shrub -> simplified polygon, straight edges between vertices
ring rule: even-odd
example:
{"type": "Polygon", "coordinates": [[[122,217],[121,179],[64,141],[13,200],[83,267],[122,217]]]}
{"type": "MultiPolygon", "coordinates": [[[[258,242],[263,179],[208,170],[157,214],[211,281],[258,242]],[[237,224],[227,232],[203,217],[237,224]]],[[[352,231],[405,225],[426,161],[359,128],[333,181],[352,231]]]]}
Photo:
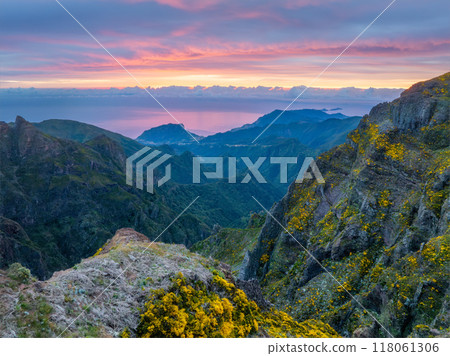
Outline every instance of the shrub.
{"type": "Polygon", "coordinates": [[[30,270],[19,263],[14,263],[12,264],[11,264],[7,272],[8,277],[20,283],[27,284],[31,281],[32,281],[32,276],[30,270]]]}
{"type": "Polygon", "coordinates": [[[161,289],[152,292],[146,305],[136,332],[138,337],[246,337],[256,333],[263,327],[271,337],[325,337],[338,336],[336,332],[328,325],[321,322],[309,321],[299,323],[286,313],[272,309],[262,312],[254,301],[249,300],[244,292],[226,280],[215,273],[209,287],[202,282],[189,283],[181,273],[173,280],[173,284],[166,290],[161,289]]]}

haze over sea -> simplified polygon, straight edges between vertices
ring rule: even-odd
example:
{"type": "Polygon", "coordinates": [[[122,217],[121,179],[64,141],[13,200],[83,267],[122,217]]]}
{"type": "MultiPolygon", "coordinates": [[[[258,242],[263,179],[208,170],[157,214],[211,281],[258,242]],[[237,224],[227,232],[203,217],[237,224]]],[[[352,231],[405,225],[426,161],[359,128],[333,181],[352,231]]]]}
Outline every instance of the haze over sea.
{"type": "MultiPolygon", "coordinates": [[[[12,122],[18,114],[32,122],[37,122],[49,119],[69,119],[92,124],[134,138],[147,129],[164,124],[176,122],[146,92],[138,88],[113,89],[53,89],[16,88],[12,89],[0,89],[0,99],[2,103],[0,114],[0,121],[12,122]]],[[[185,87],[169,87],[149,90],[186,128],[201,135],[206,135],[217,132],[222,132],[254,121],[259,117],[277,109],[284,109],[305,87],[297,87],[289,89],[260,87],[254,88],[221,87],[217,86],[208,88],[202,87],[189,88],[185,87]]],[[[399,95],[403,89],[359,89],[355,88],[327,89],[310,88],[306,91],[289,110],[306,108],[317,109],[325,109],[332,113],[339,112],[349,116],[367,114],[372,107],[380,102],[391,100],[399,95]]]]}

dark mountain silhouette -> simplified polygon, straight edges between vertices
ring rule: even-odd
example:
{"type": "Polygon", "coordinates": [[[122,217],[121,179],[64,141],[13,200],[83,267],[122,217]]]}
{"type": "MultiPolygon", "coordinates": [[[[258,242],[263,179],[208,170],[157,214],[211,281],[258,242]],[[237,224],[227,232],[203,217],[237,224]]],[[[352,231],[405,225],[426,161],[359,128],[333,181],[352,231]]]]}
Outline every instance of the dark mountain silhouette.
{"type": "Polygon", "coordinates": [[[193,133],[188,133],[184,128],[183,124],[166,124],[144,131],[136,140],[139,142],[148,145],[178,144],[195,143],[194,137],[198,141],[202,139],[202,136],[197,135],[193,133]]]}

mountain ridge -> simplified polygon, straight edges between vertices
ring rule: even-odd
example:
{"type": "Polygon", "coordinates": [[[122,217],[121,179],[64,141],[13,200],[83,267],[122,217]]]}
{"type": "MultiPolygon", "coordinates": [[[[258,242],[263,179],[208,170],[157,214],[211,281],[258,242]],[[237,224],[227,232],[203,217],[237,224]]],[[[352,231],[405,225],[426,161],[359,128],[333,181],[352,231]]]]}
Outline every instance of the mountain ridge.
{"type": "Polygon", "coordinates": [[[145,131],[139,136],[137,137],[136,141],[147,145],[180,144],[185,144],[195,142],[194,138],[197,140],[202,140],[203,137],[194,133],[190,132],[185,129],[183,124],[165,124],[150,129],[145,131]]]}
{"type": "Polygon", "coordinates": [[[82,143],[86,142],[93,139],[97,136],[103,135],[119,143],[123,147],[126,154],[130,155],[143,147],[143,146],[134,140],[117,133],[89,124],[71,120],[50,119],[37,123],[32,124],[44,133],[57,138],[68,139],[82,143]]]}
{"type": "Polygon", "coordinates": [[[449,140],[450,108],[449,92],[450,72],[439,77],[414,85],[393,102],[376,105],[361,121],[357,128],[349,134],[346,142],[320,155],[316,162],[326,181],[323,186],[311,181],[301,184],[292,184],[286,196],[271,209],[271,214],[287,228],[288,233],[268,215],[259,237],[256,247],[246,255],[239,278],[248,279],[257,278],[260,282],[265,296],[279,308],[288,307],[297,319],[316,318],[329,323],[343,336],[387,337],[385,328],[396,337],[415,336],[444,336],[449,334],[448,303],[449,297],[448,268],[450,257],[450,204],[449,200],[450,166],[449,140]],[[346,289],[360,301],[364,310],[346,294],[346,289]],[[340,285],[324,271],[323,266],[335,276],[340,285]],[[311,252],[306,254],[294,238],[311,252]],[[375,316],[376,322],[365,309],[375,316]]]}
{"type": "Polygon", "coordinates": [[[151,243],[147,237],[131,229],[119,229],[94,256],[83,260],[71,269],[57,272],[47,281],[37,281],[27,269],[16,263],[5,271],[0,270],[0,336],[5,337],[198,337],[244,337],[248,336],[267,337],[339,337],[329,325],[309,319],[299,324],[286,314],[271,308],[262,309],[242,290],[237,288],[228,266],[188,251],[184,246],[163,244],[159,242],[151,243]],[[159,317],[169,324],[160,326],[146,327],[157,312],[163,313],[159,317]],[[199,329],[196,319],[199,313],[208,315],[199,329]],[[199,297],[203,298],[202,305],[195,304],[199,297]],[[249,311],[253,312],[241,318],[242,312],[249,311]],[[178,309],[178,303],[184,303],[184,309],[178,309]],[[197,315],[188,309],[195,306],[197,315]],[[165,303],[163,309],[158,302],[165,303]],[[147,311],[151,304],[151,313],[147,311]],[[179,311],[173,314],[171,310],[179,311]]]}
{"type": "MultiPolygon", "coordinates": [[[[41,131],[21,117],[17,117],[15,124],[0,123],[0,155],[0,216],[18,224],[17,230],[23,229],[32,243],[25,242],[21,234],[17,235],[10,229],[0,235],[0,242],[10,251],[0,254],[0,269],[16,261],[20,261],[40,278],[47,278],[51,272],[73,265],[81,258],[93,253],[111,233],[121,227],[129,226],[149,235],[158,234],[187,206],[198,196],[210,198],[199,200],[161,239],[166,242],[182,243],[188,246],[206,237],[214,225],[239,226],[255,205],[251,199],[251,194],[265,195],[264,202],[271,203],[281,192],[272,186],[262,186],[253,181],[246,185],[228,184],[225,179],[192,184],[192,155],[188,152],[178,156],[167,146],[158,148],[172,155],[173,174],[171,180],[151,194],[125,184],[125,163],[127,156],[121,143],[102,133],[82,142],[54,137],[41,131]],[[245,199],[230,203],[238,196],[245,199]]],[[[154,177],[162,176],[163,172],[157,169],[154,177]]]]}

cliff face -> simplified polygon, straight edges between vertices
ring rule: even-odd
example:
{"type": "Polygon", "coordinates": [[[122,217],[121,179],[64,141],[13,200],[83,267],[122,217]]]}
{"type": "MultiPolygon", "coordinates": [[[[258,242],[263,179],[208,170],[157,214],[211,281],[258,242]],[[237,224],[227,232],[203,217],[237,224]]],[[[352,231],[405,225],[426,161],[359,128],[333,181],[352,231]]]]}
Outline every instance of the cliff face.
{"type": "Polygon", "coordinates": [[[252,288],[249,298],[241,289],[236,288],[229,267],[218,262],[190,252],[183,246],[160,243],[151,244],[147,237],[131,229],[121,229],[92,257],[85,259],[70,269],[54,273],[48,281],[38,281],[30,275],[29,270],[16,263],[0,273],[0,337],[113,337],[117,336],[164,337],[197,336],[261,336],[333,337],[338,335],[330,326],[318,321],[309,320],[299,324],[286,314],[273,309],[262,310],[257,304],[259,288],[246,285],[240,288],[252,288]],[[251,300],[252,294],[256,302],[251,300]]]}
{"type": "Polygon", "coordinates": [[[276,306],[286,308],[299,320],[314,318],[328,322],[343,335],[370,336],[387,336],[386,332],[379,323],[395,336],[442,335],[448,332],[448,303],[450,244],[449,226],[450,214],[449,188],[450,172],[450,98],[449,94],[450,73],[413,86],[392,102],[377,105],[348,136],[347,142],[321,155],[316,162],[326,181],[322,186],[312,181],[291,185],[286,196],[272,208],[271,214],[287,228],[292,237],[268,215],[255,248],[248,255],[239,277],[245,279],[259,278],[265,294],[276,306]],[[347,294],[346,289],[364,306],[365,310],[347,294]],[[324,270],[326,269],[341,283],[343,288],[324,270]],[[306,253],[300,244],[304,246],[315,258],[306,253]],[[367,311],[377,318],[377,324],[367,311]]]}
{"type": "MultiPolygon", "coordinates": [[[[70,267],[84,257],[90,256],[119,228],[130,226],[149,235],[157,234],[167,226],[177,214],[193,200],[194,192],[178,197],[178,205],[166,203],[162,194],[148,194],[125,184],[125,164],[126,156],[122,147],[116,142],[104,135],[97,136],[84,143],[61,139],[45,134],[20,116],[13,125],[0,122],[0,244],[0,268],[5,268],[13,262],[20,262],[40,278],[48,278],[55,271],[70,267]]],[[[183,224],[178,223],[163,236],[166,241],[188,244],[205,236],[209,228],[193,215],[184,216],[183,224]]]]}

